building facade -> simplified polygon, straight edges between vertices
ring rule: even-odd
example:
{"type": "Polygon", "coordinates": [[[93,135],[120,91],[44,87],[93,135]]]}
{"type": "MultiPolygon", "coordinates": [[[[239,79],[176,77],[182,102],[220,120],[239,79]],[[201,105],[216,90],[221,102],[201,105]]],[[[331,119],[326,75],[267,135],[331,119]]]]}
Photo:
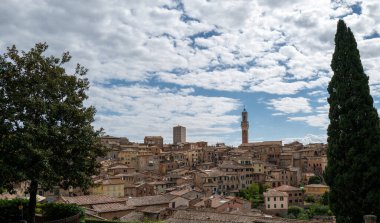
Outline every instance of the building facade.
{"type": "Polygon", "coordinates": [[[186,128],[182,126],[178,125],[178,126],[173,127],[173,144],[182,144],[186,142],[186,128]]]}

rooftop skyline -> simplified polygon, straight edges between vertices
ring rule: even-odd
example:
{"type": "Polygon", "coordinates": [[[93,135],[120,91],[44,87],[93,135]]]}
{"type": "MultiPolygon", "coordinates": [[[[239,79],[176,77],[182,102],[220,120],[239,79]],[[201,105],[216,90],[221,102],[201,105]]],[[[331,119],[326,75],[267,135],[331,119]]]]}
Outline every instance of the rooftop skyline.
{"type": "Polygon", "coordinates": [[[172,127],[178,124],[187,128],[187,141],[207,141],[212,144],[218,142],[238,146],[241,142],[241,113],[245,105],[248,114],[249,128],[249,141],[276,140],[310,142],[325,142],[328,122],[327,86],[332,74],[330,64],[334,47],[334,36],[338,19],[343,18],[355,35],[365,71],[370,78],[371,93],[374,98],[376,107],[380,108],[380,9],[380,2],[374,0],[360,1],[333,1],[325,0],[312,2],[304,0],[288,1],[257,0],[215,1],[196,0],[180,1],[95,1],[88,3],[73,1],[39,1],[38,5],[33,1],[17,1],[5,0],[0,8],[0,52],[4,53],[6,47],[15,44],[18,49],[28,50],[38,42],[46,42],[50,47],[47,53],[59,56],[64,51],[69,51],[73,58],[67,70],[71,74],[76,62],[90,69],[87,76],[91,83],[87,104],[95,106],[97,110],[95,126],[104,128],[107,135],[124,136],[132,141],[143,142],[144,136],[161,135],[166,143],[172,143],[172,127]]]}

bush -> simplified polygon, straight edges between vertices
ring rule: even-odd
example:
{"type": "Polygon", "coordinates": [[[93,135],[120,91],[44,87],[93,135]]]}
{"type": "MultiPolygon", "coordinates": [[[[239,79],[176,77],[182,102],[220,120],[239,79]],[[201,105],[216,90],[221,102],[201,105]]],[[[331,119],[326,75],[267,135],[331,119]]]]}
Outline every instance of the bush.
{"type": "Polygon", "coordinates": [[[315,202],[315,198],[312,196],[307,196],[305,199],[306,202],[310,203],[314,203],[315,202]]]}
{"type": "Polygon", "coordinates": [[[9,222],[21,220],[22,218],[25,219],[27,218],[28,208],[28,203],[29,201],[25,199],[15,199],[11,200],[0,200],[0,222],[9,222]],[[21,206],[22,204],[23,208],[21,211],[19,208],[20,204],[21,206]]]}
{"type": "Polygon", "coordinates": [[[304,220],[309,220],[309,215],[308,217],[307,213],[303,213],[305,212],[301,213],[300,213],[297,218],[297,219],[304,220]]]}
{"type": "Polygon", "coordinates": [[[331,214],[331,212],[328,206],[325,205],[315,204],[310,207],[309,212],[312,218],[312,216],[330,216],[331,214]]]}
{"type": "Polygon", "coordinates": [[[329,192],[325,192],[323,195],[322,197],[321,195],[320,202],[320,203],[324,205],[328,205],[329,203],[329,192]]]}
{"type": "Polygon", "coordinates": [[[331,211],[328,206],[324,205],[316,204],[314,204],[310,206],[307,212],[310,219],[311,218],[315,216],[331,216],[333,215],[331,211]]]}
{"type": "Polygon", "coordinates": [[[308,183],[309,184],[320,184],[321,182],[321,181],[320,177],[316,176],[313,176],[309,178],[308,183]]]}
{"type": "Polygon", "coordinates": [[[45,219],[49,221],[55,220],[62,219],[73,216],[79,213],[80,214],[82,219],[84,218],[84,212],[82,208],[75,204],[71,204],[53,203],[48,203],[41,206],[42,210],[42,212],[45,219]]]}
{"type": "Polygon", "coordinates": [[[288,215],[289,215],[293,214],[292,215],[296,217],[294,218],[298,218],[298,217],[302,212],[303,214],[303,208],[296,206],[290,206],[288,209],[288,215]]]}

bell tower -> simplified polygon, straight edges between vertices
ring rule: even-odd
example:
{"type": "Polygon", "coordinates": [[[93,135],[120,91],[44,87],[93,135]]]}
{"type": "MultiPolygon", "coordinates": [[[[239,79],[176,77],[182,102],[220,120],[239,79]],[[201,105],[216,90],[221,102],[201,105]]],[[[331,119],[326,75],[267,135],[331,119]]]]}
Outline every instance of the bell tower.
{"type": "Polygon", "coordinates": [[[242,113],[241,130],[242,128],[242,144],[244,144],[248,143],[248,131],[249,127],[248,118],[248,114],[244,106],[244,109],[242,113]]]}

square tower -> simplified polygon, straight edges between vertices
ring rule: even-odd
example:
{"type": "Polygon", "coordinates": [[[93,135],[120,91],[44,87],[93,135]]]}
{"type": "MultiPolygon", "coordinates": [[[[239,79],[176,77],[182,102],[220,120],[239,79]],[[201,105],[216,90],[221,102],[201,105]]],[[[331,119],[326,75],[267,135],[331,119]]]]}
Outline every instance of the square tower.
{"type": "Polygon", "coordinates": [[[186,142],[186,128],[182,126],[178,125],[178,126],[173,127],[173,144],[181,144],[186,142]]]}

